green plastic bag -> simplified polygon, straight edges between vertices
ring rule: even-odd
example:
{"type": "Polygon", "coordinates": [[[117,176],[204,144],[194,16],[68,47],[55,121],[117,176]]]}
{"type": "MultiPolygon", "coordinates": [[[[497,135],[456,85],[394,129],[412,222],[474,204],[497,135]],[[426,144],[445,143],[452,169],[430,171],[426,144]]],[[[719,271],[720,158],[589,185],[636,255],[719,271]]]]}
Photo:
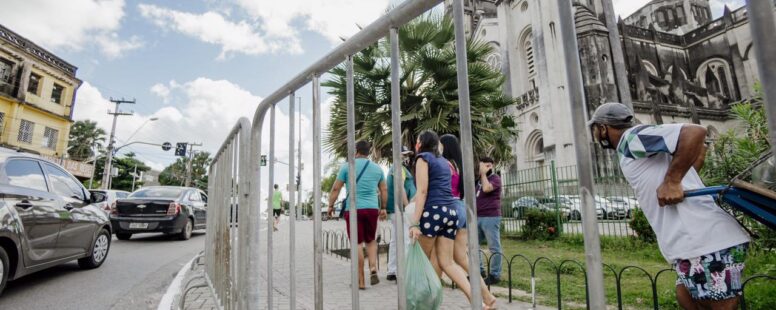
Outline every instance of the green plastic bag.
{"type": "Polygon", "coordinates": [[[433,267],[417,241],[410,246],[406,259],[406,287],[407,309],[416,310],[436,310],[440,308],[443,298],[443,292],[440,280],[433,267]]]}

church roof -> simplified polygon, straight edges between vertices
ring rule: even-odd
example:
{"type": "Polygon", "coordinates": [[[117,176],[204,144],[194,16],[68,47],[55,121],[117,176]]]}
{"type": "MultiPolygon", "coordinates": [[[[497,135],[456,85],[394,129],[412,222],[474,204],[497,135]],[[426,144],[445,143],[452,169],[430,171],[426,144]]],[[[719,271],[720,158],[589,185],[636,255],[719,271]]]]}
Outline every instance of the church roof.
{"type": "Polygon", "coordinates": [[[575,10],[575,23],[578,34],[579,33],[595,31],[600,31],[607,32],[606,26],[596,17],[594,12],[586,6],[577,4],[578,5],[574,5],[575,10]]]}

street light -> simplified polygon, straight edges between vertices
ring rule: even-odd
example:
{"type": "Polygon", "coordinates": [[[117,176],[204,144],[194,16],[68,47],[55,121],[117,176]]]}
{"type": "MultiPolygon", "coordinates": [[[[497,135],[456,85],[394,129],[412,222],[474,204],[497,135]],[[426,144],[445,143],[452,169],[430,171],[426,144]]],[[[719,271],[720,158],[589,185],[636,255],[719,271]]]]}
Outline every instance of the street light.
{"type": "Polygon", "coordinates": [[[148,123],[152,121],[155,121],[159,119],[158,117],[152,117],[148,119],[135,130],[126,141],[131,141],[132,138],[148,123]]]}

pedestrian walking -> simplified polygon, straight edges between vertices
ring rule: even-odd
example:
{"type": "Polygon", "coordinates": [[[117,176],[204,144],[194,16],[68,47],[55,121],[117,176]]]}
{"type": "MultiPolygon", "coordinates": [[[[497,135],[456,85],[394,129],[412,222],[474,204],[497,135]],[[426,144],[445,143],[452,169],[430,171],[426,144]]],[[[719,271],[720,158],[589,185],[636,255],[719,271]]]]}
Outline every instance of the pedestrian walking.
{"type": "Polygon", "coordinates": [[[678,303],[685,309],[737,309],[742,290],[744,260],[751,237],[734,218],[718,206],[711,196],[684,198],[684,191],[699,189],[705,187],[699,175],[705,158],[705,141],[707,132],[704,127],[692,124],[634,125],[634,117],[631,109],[620,103],[607,103],[597,108],[588,124],[595,142],[605,149],[616,149],[623,174],[635,191],[641,208],[655,232],[661,253],[673,266],[677,274],[676,294],[678,303]]]}
{"type": "MultiPolygon", "coordinates": [[[[393,165],[388,172],[387,181],[387,190],[388,194],[387,203],[387,209],[388,219],[392,225],[392,237],[389,246],[389,251],[387,273],[387,280],[392,281],[396,281],[397,261],[396,240],[397,242],[396,232],[399,228],[396,223],[396,217],[393,184],[395,178],[393,165]]],[[[414,153],[406,147],[402,147],[401,153],[403,158],[402,167],[402,174],[400,179],[403,185],[404,191],[404,195],[402,198],[402,207],[406,207],[415,195],[416,190],[414,178],[410,171],[410,163],[411,157],[414,153]]],[[[409,245],[409,237],[405,233],[406,238],[404,239],[405,247],[409,245]]],[[[408,231],[409,227],[406,221],[403,225],[404,231],[408,231]]]]}
{"type": "MultiPolygon", "coordinates": [[[[458,216],[458,231],[455,238],[454,245],[454,261],[458,265],[468,274],[469,259],[467,254],[468,248],[467,209],[464,202],[462,172],[462,156],[460,144],[458,138],[453,135],[447,134],[440,137],[440,141],[442,145],[442,156],[448,160],[451,172],[451,190],[457,204],[456,208],[458,216]]],[[[481,278],[482,283],[480,287],[484,302],[491,308],[495,307],[496,300],[495,296],[490,293],[484,280],[481,278]]]]}
{"type": "Polygon", "coordinates": [[[434,258],[433,252],[442,271],[447,275],[471,301],[471,290],[469,282],[463,269],[455,263],[453,257],[454,245],[459,219],[456,202],[451,192],[451,174],[448,161],[440,155],[440,144],[438,135],[432,131],[425,131],[418,137],[416,148],[415,176],[418,190],[414,199],[416,206],[410,225],[410,237],[419,242],[427,257],[433,262],[434,258]]]}
{"type": "MultiPolygon", "coordinates": [[[[359,246],[358,254],[359,274],[359,289],[365,289],[364,270],[364,257],[363,250],[366,246],[370,273],[370,282],[372,286],[380,283],[377,274],[377,255],[378,247],[376,239],[376,233],[378,226],[378,219],[384,219],[386,215],[387,196],[387,188],[382,168],[368,159],[371,147],[370,143],[366,141],[358,141],[356,145],[355,163],[356,171],[356,204],[357,216],[356,220],[357,226],[357,242],[359,246]]],[[[349,191],[348,182],[348,164],[344,163],[340,169],[329,196],[329,216],[333,216],[335,203],[343,186],[349,191]]],[[[350,238],[350,223],[349,200],[346,196],[343,206],[347,232],[350,238]]]]}
{"type": "Polygon", "coordinates": [[[480,242],[486,241],[490,252],[490,268],[487,275],[484,275],[486,271],[485,259],[481,256],[481,268],[480,272],[486,277],[485,283],[489,285],[494,284],[499,282],[502,269],[502,261],[503,255],[500,237],[501,211],[501,178],[494,170],[495,163],[493,159],[489,157],[482,157],[479,162],[478,173],[478,180],[476,184],[476,197],[478,221],[478,229],[480,242]]]}
{"type": "Polygon", "coordinates": [[[280,218],[282,210],[282,194],[279,188],[278,184],[274,184],[274,190],[272,196],[273,215],[274,217],[273,227],[273,231],[277,231],[280,218]]]}

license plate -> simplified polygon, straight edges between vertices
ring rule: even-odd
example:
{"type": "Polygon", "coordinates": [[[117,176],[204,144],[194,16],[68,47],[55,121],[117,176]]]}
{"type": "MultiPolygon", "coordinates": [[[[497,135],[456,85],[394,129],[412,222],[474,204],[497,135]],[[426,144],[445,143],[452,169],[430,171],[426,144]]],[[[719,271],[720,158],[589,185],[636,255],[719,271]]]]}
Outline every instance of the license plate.
{"type": "Polygon", "coordinates": [[[129,225],[129,229],[145,229],[148,227],[148,223],[130,223],[129,225]]]}

